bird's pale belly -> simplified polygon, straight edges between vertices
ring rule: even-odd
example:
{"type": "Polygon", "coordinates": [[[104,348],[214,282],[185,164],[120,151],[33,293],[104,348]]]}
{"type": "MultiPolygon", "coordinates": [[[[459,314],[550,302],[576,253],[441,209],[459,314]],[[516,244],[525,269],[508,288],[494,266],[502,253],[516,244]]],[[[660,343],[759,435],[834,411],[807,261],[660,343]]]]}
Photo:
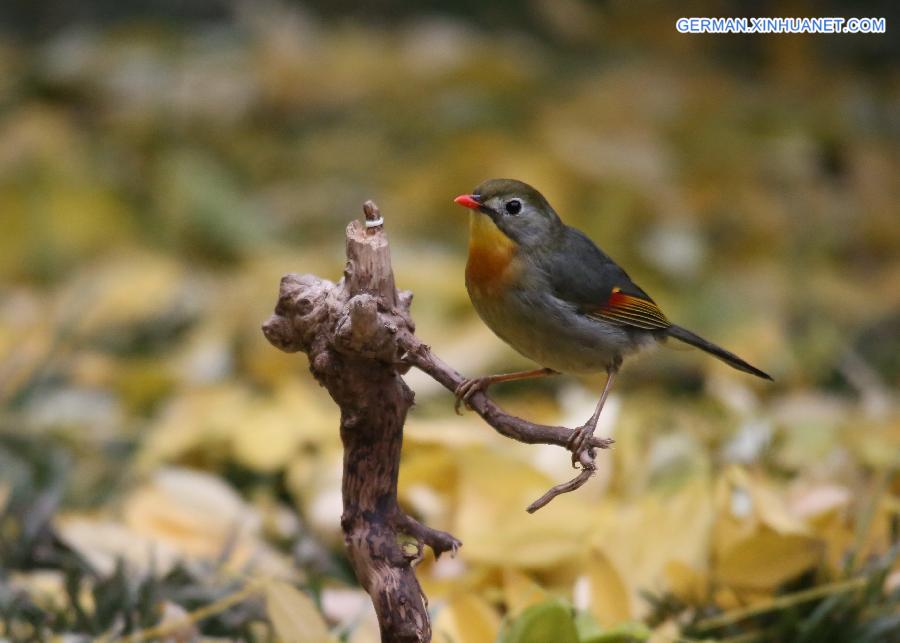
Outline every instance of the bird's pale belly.
{"type": "Polygon", "coordinates": [[[469,285],[469,294],[478,314],[493,332],[520,353],[543,366],[560,372],[585,373],[602,371],[616,363],[625,355],[639,350],[642,346],[654,342],[652,334],[630,332],[621,327],[591,319],[580,314],[570,305],[539,289],[510,288],[503,294],[485,292],[469,285]]]}

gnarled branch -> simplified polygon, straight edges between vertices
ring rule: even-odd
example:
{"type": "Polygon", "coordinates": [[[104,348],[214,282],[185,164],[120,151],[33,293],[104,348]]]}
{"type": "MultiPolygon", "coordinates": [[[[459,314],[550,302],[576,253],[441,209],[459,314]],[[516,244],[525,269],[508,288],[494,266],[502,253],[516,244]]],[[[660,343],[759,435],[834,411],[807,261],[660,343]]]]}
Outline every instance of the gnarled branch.
{"type": "MultiPolygon", "coordinates": [[[[417,338],[409,311],[412,293],[396,291],[383,219],[371,200],[364,205],[366,223],[351,221],[346,230],[347,262],[343,278],[336,284],[312,275],[289,274],[283,278],[274,314],[263,325],[263,333],[273,345],[287,352],[303,351],[308,355],[312,374],[328,391],[341,410],[340,433],[344,449],[342,529],[353,570],[375,605],[383,641],[430,641],[431,631],[426,600],[412,570],[427,544],[437,557],[448,551],[455,553],[462,543],[447,533],[429,528],[403,512],[396,499],[403,425],[414,396],[400,376],[414,365],[453,392],[464,379],[417,338]],[[415,555],[403,550],[399,535],[411,536],[417,543],[415,555]]],[[[564,427],[535,424],[505,413],[481,391],[470,397],[470,406],[499,433],[524,443],[566,446],[572,431],[564,427]]],[[[555,486],[527,509],[531,513],[551,501],[556,495],[574,490],[586,482],[594,471],[594,448],[580,455],[581,472],[571,481],[555,486]]],[[[594,437],[591,446],[606,449],[612,441],[594,437]]]]}

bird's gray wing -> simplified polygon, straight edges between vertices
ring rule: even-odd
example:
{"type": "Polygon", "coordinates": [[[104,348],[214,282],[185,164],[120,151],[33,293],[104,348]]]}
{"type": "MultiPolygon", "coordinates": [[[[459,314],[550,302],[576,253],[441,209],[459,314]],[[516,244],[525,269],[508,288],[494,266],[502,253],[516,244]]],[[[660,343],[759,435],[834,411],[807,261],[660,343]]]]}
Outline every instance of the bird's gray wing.
{"type": "Polygon", "coordinates": [[[585,316],[627,327],[648,330],[667,329],[671,324],[653,300],[631,280],[628,274],[581,232],[567,226],[553,252],[542,253],[541,266],[547,276],[554,296],[573,305],[585,316]]]}

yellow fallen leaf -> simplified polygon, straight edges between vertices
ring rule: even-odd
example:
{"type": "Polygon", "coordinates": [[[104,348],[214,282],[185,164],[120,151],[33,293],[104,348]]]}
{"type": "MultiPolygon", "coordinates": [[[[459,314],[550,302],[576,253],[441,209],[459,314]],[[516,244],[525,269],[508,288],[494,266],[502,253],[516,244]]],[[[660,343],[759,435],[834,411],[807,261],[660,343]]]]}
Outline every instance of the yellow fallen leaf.
{"type": "Polygon", "coordinates": [[[248,506],[233,489],[220,478],[204,472],[170,468],[158,471],[151,482],[135,490],[125,503],[125,521],[136,532],[171,543],[186,553],[213,557],[219,555],[230,540],[258,534],[261,526],[261,519],[256,510],[248,506]]]}
{"type": "Polygon", "coordinates": [[[239,568],[251,562],[255,569],[270,575],[286,578],[295,578],[296,570],[283,555],[269,547],[262,538],[262,518],[257,510],[249,505],[223,480],[209,473],[185,469],[168,468],[159,470],[151,481],[132,492],[125,501],[123,509],[125,526],[134,534],[171,548],[183,556],[215,558],[228,551],[227,565],[239,568]]]}
{"type": "Polygon", "coordinates": [[[798,486],[791,490],[788,498],[791,513],[802,519],[817,519],[830,513],[842,510],[851,502],[852,496],[851,490],[842,485],[826,483],[798,486]]]}
{"type": "Polygon", "coordinates": [[[854,529],[840,512],[831,512],[817,518],[813,522],[813,527],[817,536],[826,544],[826,562],[828,569],[835,573],[840,573],[845,565],[847,553],[851,548],[855,538],[854,529]]]}
{"type": "Polygon", "coordinates": [[[148,320],[154,320],[184,305],[185,295],[182,289],[184,278],[181,267],[170,259],[147,253],[131,251],[120,255],[70,281],[69,285],[61,295],[61,302],[64,310],[78,311],[77,331],[78,337],[95,337],[148,320]]]}
{"type": "Polygon", "coordinates": [[[265,585],[265,597],[267,614],[276,634],[277,639],[284,643],[324,643],[335,640],[329,635],[326,623],[310,598],[290,584],[276,580],[268,580],[265,585]]]}
{"type": "Polygon", "coordinates": [[[665,581],[664,568],[669,560],[679,560],[696,569],[705,569],[713,523],[712,498],[709,481],[700,475],[671,491],[646,493],[638,498],[615,502],[607,500],[593,511],[596,517],[595,527],[591,530],[591,542],[604,553],[617,570],[627,570],[622,579],[629,591],[632,618],[640,618],[648,609],[646,601],[640,598],[641,591],[661,585],[665,581]]]}
{"type": "Polygon", "coordinates": [[[494,440],[494,435],[485,430],[484,423],[473,413],[463,418],[454,417],[429,419],[425,420],[417,417],[411,417],[407,422],[404,428],[404,441],[412,446],[439,446],[451,448],[461,448],[486,444],[494,440]]]}
{"type": "Polygon", "coordinates": [[[497,637],[501,621],[500,617],[494,609],[481,597],[470,593],[458,596],[443,608],[439,610],[433,626],[435,641],[446,641],[456,643],[493,643],[497,637]]]}
{"type": "Polygon", "coordinates": [[[247,388],[232,384],[225,384],[187,391],[172,400],[153,426],[138,456],[138,468],[144,471],[154,470],[161,463],[174,461],[194,452],[202,452],[207,460],[223,453],[233,435],[248,428],[241,422],[253,400],[247,388]]]}
{"type": "Polygon", "coordinates": [[[405,443],[403,453],[403,465],[400,470],[399,479],[399,492],[402,500],[407,501],[406,495],[411,487],[425,486],[445,495],[452,494],[457,483],[455,455],[447,449],[433,446],[419,446],[405,443]]]}
{"type": "Polygon", "coordinates": [[[588,583],[590,594],[590,611],[600,625],[604,627],[609,627],[632,618],[632,613],[628,588],[619,572],[601,549],[596,548],[591,551],[586,567],[588,583]]]}
{"type": "Polygon", "coordinates": [[[702,605],[707,599],[709,588],[708,578],[703,574],[679,560],[671,560],[666,563],[665,568],[666,579],[670,592],[688,605],[702,605]]]}
{"type": "Polygon", "coordinates": [[[744,470],[738,467],[731,467],[715,482],[714,501],[716,516],[713,526],[712,543],[712,555],[718,559],[738,543],[754,534],[759,529],[759,521],[754,510],[753,499],[747,474],[744,470]]]}
{"type": "Polygon", "coordinates": [[[188,390],[172,400],[154,427],[140,454],[140,468],[150,469],[160,463],[181,459],[194,454],[202,454],[204,461],[234,459],[242,465],[255,471],[270,473],[287,467],[297,456],[300,444],[339,445],[338,420],[334,408],[304,380],[292,378],[286,380],[270,395],[258,395],[248,387],[232,383],[188,390]]]}
{"type": "Polygon", "coordinates": [[[882,422],[873,422],[864,420],[852,423],[853,430],[846,432],[849,448],[857,457],[861,461],[876,470],[886,471],[895,470],[900,461],[900,417],[895,413],[894,416],[882,422]]]}
{"type": "Polygon", "coordinates": [[[565,494],[534,515],[525,513],[525,507],[557,482],[538,472],[527,463],[500,451],[472,448],[457,453],[460,481],[457,495],[458,501],[456,524],[449,530],[465,543],[467,561],[501,566],[511,566],[528,569],[557,567],[582,555],[586,549],[590,515],[575,494],[565,494]]]}
{"type": "Polygon", "coordinates": [[[819,563],[824,552],[824,544],[820,539],[796,534],[779,534],[769,530],[764,530],[739,542],[721,558],[716,569],[718,579],[726,585],[736,588],[754,590],[770,590],[795,577],[819,563]]]}
{"type": "Polygon", "coordinates": [[[329,444],[339,445],[338,416],[330,400],[326,404],[322,394],[315,390],[311,382],[297,378],[285,378],[272,396],[254,397],[251,404],[247,405],[244,415],[236,419],[231,437],[233,458],[252,470],[270,473],[283,469],[291,463],[302,443],[329,444]]]}
{"type": "Polygon", "coordinates": [[[503,587],[505,604],[509,613],[514,616],[518,614],[528,607],[546,600],[548,596],[547,592],[527,575],[511,568],[505,568],[503,572],[503,587]]]}
{"type": "Polygon", "coordinates": [[[737,593],[733,589],[726,587],[719,587],[714,591],[713,600],[714,604],[724,611],[735,609],[744,605],[737,593]]]}
{"type": "Polygon", "coordinates": [[[811,522],[816,534],[826,543],[826,559],[829,569],[839,573],[845,567],[848,554],[853,553],[857,565],[873,556],[880,556],[891,547],[891,524],[896,511],[891,509],[889,496],[882,496],[874,506],[867,526],[863,533],[858,533],[860,528],[846,511],[834,510],[819,516],[811,522]]]}
{"type": "Polygon", "coordinates": [[[106,520],[99,520],[74,515],[57,517],[53,523],[62,541],[84,558],[101,574],[108,575],[113,573],[117,560],[124,560],[136,573],[146,574],[152,569],[162,575],[166,574],[175,564],[181,556],[177,548],[170,544],[138,533],[121,524],[106,520]]]}
{"type": "Polygon", "coordinates": [[[285,467],[290,461],[301,443],[301,437],[293,428],[299,423],[297,418],[284,413],[281,409],[270,404],[254,404],[244,417],[245,427],[243,431],[236,431],[233,435],[232,454],[237,462],[253,471],[268,473],[274,473],[285,467]]]}
{"type": "MultiPolygon", "coordinates": [[[[279,386],[285,379],[290,378],[303,371],[308,364],[305,353],[288,353],[274,349],[262,333],[258,331],[259,319],[254,323],[248,319],[245,327],[234,329],[240,333],[240,353],[241,367],[249,379],[269,387],[279,386]],[[247,332],[250,328],[254,332],[247,332]]],[[[236,323],[244,322],[239,315],[231,315],[236,323]]],[[[258,317],[260,311],[268,308],[258,308],[251,311],[258,317]]],[[[273,282],[261,281],[257,283],[277,283],[277,279],[273,282]]],[[[267,297],[274,297],[274,293],[266,293],[267,297]]],[[[240,300],[240,305],[246,305],[246,300],[240,300]]],[[[245,317],[248,311],[243,311],[245,317]]]]}
{"type": "Polygon", "coordinates": [[[754,509],[760,521],[772,530],[781,534],[809,534],[809,530],[803,520],[790,511],[784,493],[777,492],[769,485],[760,480],[753,480],[751,484],[751,491],[754,509]]]}
{"type": "Polygon", "coordinates": [[[671,619],[663,622],[654,628],[650,637],[646,643],[671,643],[679,640],[681,628],[675,619],[671,619]]]}
{"type": "Polygon", "coordinates": [[[127,409],[133,412],[142,412],[151,407],[157,402],[167,397],[174,387],[175,383],[171,370],[167,361],[159,358],[131,358],[120,363],[116,371],[112,375],[110,384],[122,400],[127,409]]]}

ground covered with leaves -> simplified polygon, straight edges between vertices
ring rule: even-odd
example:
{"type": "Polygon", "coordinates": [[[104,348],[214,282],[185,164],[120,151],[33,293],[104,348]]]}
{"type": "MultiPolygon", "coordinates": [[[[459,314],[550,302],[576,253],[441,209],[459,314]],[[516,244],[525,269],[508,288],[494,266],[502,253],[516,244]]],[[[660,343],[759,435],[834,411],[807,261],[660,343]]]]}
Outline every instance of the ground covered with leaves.
{"type": "MultiPolygon", "coordinates": [[[[775,384],[754,381],[696,352],[663,349],[628,363],[597,430],[616,439],[591,483],[530,516],[523,508],[573,471],[564,450],[506,441],[471,414],[455,417],[451,396],[418,372],[406,376],[417,397],[406,431],[400,482],[401,503],[417,518],[464,541],[456,558],[425,559],[417,569],[433,614],[436,640],[460,642],[785,641],[877,643],[900,640],[900,401],[900,201],[897,67],[828,51],[820,40],[776,36],[745,49],[677,35],[669,18],[654,20],[621,6],[608,16],[580,2],[540,3],[550,36],[431,15],[380,26],[321,20],[300,10],[248,4],[229,23],[182,28],[140,21],[108,27],[74,26],[38,42],[0,42],[0,640],[92,640],[379,640],[374,612],[349,570],[339,532],[341,455],[336,408],[308,374],[303,357],[276,352],[258,330],[274,305],[279,277],[289,271],[340,277],[344,225],[373,197],[385,213],[399,288],[414,290],[417,332],[439,355],[468,376],[531,366],[490,334],[470,309],[463,284],[466,220],[450,200],[489,176],[519,177],[541,188],[566,220],[581,227],[624,266],[674,320],[728,347],[775,376],[775,384]]],[[[562,377],[497,387],[494,393],[506,410],[534,420],[576,426],[589,416],[603,379],[562,377]]]]}

